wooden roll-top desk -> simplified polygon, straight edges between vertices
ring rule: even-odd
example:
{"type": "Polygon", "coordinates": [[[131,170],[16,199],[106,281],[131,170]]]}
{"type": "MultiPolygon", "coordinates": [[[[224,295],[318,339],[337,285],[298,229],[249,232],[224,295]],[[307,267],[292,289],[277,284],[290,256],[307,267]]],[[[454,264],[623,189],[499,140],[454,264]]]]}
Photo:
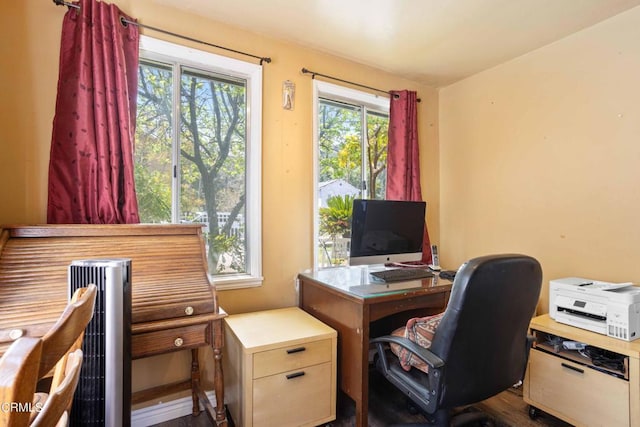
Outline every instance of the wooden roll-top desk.
{"type": "Polygon", "coordinates": [[[185,349],[191,349],[192,361],[191,378],[177,383],[164,385],[133,393],[132,403],[139,403],[182,390],[192,389],[194,415],[199,412],[199,401],[215,424],[226,426],[222,369],[223,319],[227,314],[218,306],[215,286],[211,283],[207,274],[207,262],[201,226],[191,224],[137,225],[53,225],[5,226],[0,229],[0,355],[20,336],[40,337],[51,327],[66,305],[68,296],[68,266],[76,260],[114,258],[131,258],[132,278],[131,348],[132,360],[185,349]],[[198,348],[211,345],[214,357],[214,388],[217,404],[213,408],[200,384],[200,371],[198,363],[198,348]]]}

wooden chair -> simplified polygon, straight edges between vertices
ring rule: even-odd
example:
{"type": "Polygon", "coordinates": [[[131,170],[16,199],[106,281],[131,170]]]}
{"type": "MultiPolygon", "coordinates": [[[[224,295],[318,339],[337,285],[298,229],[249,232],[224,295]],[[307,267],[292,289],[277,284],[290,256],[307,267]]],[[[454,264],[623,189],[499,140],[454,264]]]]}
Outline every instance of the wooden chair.
{"type": "Polygon", "coordinates": [[[20,427],[24,426],[47,427],[67,424],[68,416],[82,365],[82,352],[81,347],[85,329],[93,315],[97,289],[95,285],[90,285],[85,288],[78,289],[53,327],[40,339],[25,337],[15,341],[0,360],[0,403],[14,405],[10,410],[0,410],[0,425],[20,427]],[[37,381],[49,376],[53,369],[53,373],[49,394],[36,393],[37,381]]]}
{"type": "Polygon", "coordinates": [[[42,339],[27,337],[22,337],[13,342],[0,360],[0,406],[0,425],[15,427],[29,425],[30,413],[38,379],[38,373],[42,350],[42,339]]]}

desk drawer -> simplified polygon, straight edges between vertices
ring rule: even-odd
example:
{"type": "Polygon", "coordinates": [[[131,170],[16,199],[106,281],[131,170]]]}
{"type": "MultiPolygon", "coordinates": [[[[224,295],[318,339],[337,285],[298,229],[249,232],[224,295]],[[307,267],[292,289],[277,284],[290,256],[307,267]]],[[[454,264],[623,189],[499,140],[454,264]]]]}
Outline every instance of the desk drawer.
{"type": "Polygon", "coordinates": [[[593,425],[593,420],[607,420],[607,425],[618,426],[629,426],[629,382],[625,380],[597,371],[588,367],[532,348],[530,353],[529,370],[529,389],[531,400],[551,408],[556,408],[565,415],[581,425],[593,425]]]}
{"type": "Polygon", "coordinates": [[[291,345],[272,350],[256,353],[253,360],[253,369],[254,373],[253,378],[259,378],[278,373],[297,369],[312,365],[330,361],[332,358],[332,343],[331,339],[326,339],[294,345],[291,345]]]}
{"type": "Polygon", "coordinates": [[[318,424],[318,420],[323,420],[331,415],[333,405],[331,389],[332,385],[332,362],[322,364],[291,371],[284,372],[254,380],[253,391],[253,426],[313,426],[318,424]]]}
{"type": "Polygon", "coordinates": [[[164,353],[186,349],[195,348],[210,344],[208,337],[209,333],[208,330],[209,324],[205,323],[170,329],[134,335],[132,337],[132,358],[136,359],[164,353]]]}

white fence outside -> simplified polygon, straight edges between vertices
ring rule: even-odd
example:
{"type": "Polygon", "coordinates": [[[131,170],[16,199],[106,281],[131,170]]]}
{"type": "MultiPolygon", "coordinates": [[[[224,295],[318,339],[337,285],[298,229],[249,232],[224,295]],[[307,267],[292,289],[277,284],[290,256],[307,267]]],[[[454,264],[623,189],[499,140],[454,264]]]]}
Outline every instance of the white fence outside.
{"type": "MultiPolygon", "coordinates": [[[[239,214],[233,223],[230,230],[229,236],[236,236],[242,238],[244,237],[244,218],[242,214],[239,214]]],[[[208,214],[205,212],[199,212],[190,220],[185,219],[181,222],[200,223],[203,225],[203,231],[208,234],[209,228],[208,214]]],[[[230,212],[217,212],[217,218],[218,228],[221,229],[227,224],[230,216],[230,212]]]]}

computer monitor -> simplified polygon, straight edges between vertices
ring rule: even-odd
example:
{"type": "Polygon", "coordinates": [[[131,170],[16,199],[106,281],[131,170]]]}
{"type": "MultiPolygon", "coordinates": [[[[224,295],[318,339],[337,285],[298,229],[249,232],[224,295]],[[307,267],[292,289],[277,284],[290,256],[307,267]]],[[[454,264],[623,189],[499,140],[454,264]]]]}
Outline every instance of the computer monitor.
{"type": "Polygon", "coordinates": [[[426,202],[420,201],[403,201],[354,199],[353,204],[349,261],[350,265],[383,264],[393,262],[401,263],[421,260],[425,221],[426,202]]]}

